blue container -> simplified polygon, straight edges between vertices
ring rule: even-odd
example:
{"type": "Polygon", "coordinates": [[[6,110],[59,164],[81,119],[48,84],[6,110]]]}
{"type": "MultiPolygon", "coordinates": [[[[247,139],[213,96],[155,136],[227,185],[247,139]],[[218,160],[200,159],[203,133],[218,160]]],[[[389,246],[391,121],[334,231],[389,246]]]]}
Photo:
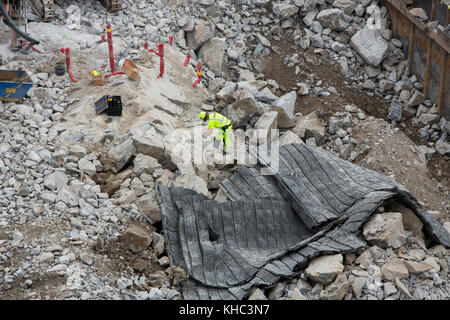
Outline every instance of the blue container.
{"type": "Polygon", "coordinates": [[[25,71],[4,70],[0,70],[0,101],[18,101],[22,100],[33,84],[25,71]]]}

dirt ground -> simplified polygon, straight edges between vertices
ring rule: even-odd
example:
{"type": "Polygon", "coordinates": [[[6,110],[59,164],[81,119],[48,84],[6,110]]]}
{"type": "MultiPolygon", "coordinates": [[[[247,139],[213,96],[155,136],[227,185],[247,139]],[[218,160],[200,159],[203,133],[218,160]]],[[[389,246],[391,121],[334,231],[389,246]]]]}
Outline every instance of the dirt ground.
{"type": "MultiPolygon", "coordinates": [[[[418,200],[422,202],[425,209],[432,210],[439,210],[442,214],[450,212],[450,199],[444,192],[439,189],[438,185],[431,172],[434,167],[427,166],[420,156],[413,141],[400,130],[394,133],[392,125],[381,119],[376,119],[373,121],[366,120],[357,125],[353,130],[353,136],[359,143],[357,149],[368,146],[371,148],[368,151],[360,154],[356,159],[356,163],[369,169],[376,171],[393,178],[398,182],[406,187],[418,200]]],[[[439,165],[436,162],[432,166],[439,165]]],[[[450,215],[446,217],[450,220],[450,215]]]]}
{"type": "MultiPolygon", "coordinates": [[[[311,48],[306,51],[297,48],[290,42],[291,34],[285,34],[283,40],[279,42],[272,40],[272,46],[277,46],[283,54],[272,53],[265,61],[263,72],[266,80],[273,79],[288,92],[295,88],[297,82],[305,82],[308,74],[313,74],[315,81],[322,80],[321,88],[334,87],[339,94],[328,97],[317,97],[310,89],[310,94],[305,96],[297,96],[295,112],[306,114],[317,110],[320,118],[326,120],[336,112],[343,111],[346,104],[354,104],[368,115],[376,118],[385,119],[388,112],[388,106],[381,97],[370,96],[365,92],[352,87],[340,68],[324,50],[319,59],[311,48]],[[309,57],[314,63],[308,63],[303,59],[300,65],[302,72],[295,76],[295,67],[288,68],[283,61],[286,55],[290,56],[296,52],[309,57]]],[[[417,153],[410,150],[417,145],[427,145],[422,141],[420,141],[419,128],[412,125],[410,120],[406,121],[406,129],[396,124],[398,131],[393,137],[383,137],[383,142],[375,145],[379,132],[384,130],[389,123],[385,121],[376,120],[369,125],[358,125],[353,135],[359,141],[365,138],[369,138],[367,145],[371,147],[369,154],[358,158],[356,163],[368,168],[387,175],[394,174],[394,178],[400,183],[406,186],[424,205],[426,209],[437,210],[447,214],[450,210],[450,200],[443,191],[438,188],[438,182],[448,188],[450,187],[450,159],[437,154],[433,155],[426,164],[415,166],[419,159],[417,153]],[[377,159],[370,164],[366,164],[367,156],[377,159]]]]}

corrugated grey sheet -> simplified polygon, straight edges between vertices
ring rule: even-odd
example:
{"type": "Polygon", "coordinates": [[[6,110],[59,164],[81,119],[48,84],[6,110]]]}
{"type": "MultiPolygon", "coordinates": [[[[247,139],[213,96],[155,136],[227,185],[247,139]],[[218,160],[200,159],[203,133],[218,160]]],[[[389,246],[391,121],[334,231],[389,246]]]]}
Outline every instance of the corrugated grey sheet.
{"type": "MultiPolygon", "coordinates": [[[[280,148],[280,169],[274,176],[258,176],[261,165],[250,168],[242,167],[231,177],[221,183],[221,187],[232,201],[219,203],[193,191],[181,188],[168,188],[162,185],[157,185],[157,195],[163,215],[163,224],[171,265],[183,266],[190,278],[182,290],[185,299],[241,299],[247,296],[254,286],[272,287],[281,277],[294,277],[312,258],[325,254],[352,252],[366,246],[357,236],[363,224],[377,207],[394,198],[414,210],[426,226],[426,231],[434,241],[450,246],[450,236],[442,226],[421,211],[415,199],[403,187],[387,177],[352,164],[320,149],[304,145],[288,145],[280,148]]],[[[266,164],[265,159],[259,159],[261,163],[266,164]]]]}

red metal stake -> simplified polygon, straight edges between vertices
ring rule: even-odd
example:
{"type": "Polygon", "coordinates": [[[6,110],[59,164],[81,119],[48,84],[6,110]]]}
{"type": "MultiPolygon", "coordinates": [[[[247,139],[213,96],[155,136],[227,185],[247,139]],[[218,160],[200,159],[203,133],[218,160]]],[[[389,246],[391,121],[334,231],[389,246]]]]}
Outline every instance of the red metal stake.
{"type": "Polygon", "coordinates": [[[173,45],[173,41],[174,37],[170,36],[169,39],[171,47],[173,45]]]}
{"type": "Polygon", "coordinates": [[[197,80],[194,82],[193,87],[195,87],[200,83],[202,76],[202,64],[199,62],[197,65],[197,70],[198,68],[197,75],[197,80]]]}
{"type": "Polygon", "coordinates": [[[190,54],[187,54],[187,57],[184,64],[185,68],[187,66],[190,60],[191,56],[190,54]]]}
{"type": "Polygon", "coordinates": [[[157,78],[163,77],[164,73],[165,66],[164,65],[164,44],[162,43],[158,45],[159,54],[160,58],[160,73],[157,78]]]}
{"type": "Polygon", "coordinates": [[[111,73],[114,73],[115,71],[115,67],[113,50],[112,35],[111,31],[111,27],[109,24],[107,27],[107,33],[109,50],[110,62],[111,73]]]}
{"type": "Polygon", "coordinates": [[[70,63],[71,65],[70,58],[70,48],[63,48],[59,50],[61,51],[59,52],[67,54],[66,55],[66,63],[67,71],[70,77],[73,82],[77,82],[77,81],[74,77],[71,71],[70,70],[70,63]]]}
{"type": "MultiPolygon", "coordinates": [[[[160,73],[157,78],[158,79],[161,77],[163,77],[165,68],[164,65],[164,45],[165,44],[162,43],[158,44],[158,52],[152,49],[149,49],[147,50],[156,54],[160,57],[160,73]]],[[[144,47],[148,48],[148,44],[146,43],[144,43],[144,47]]]]}

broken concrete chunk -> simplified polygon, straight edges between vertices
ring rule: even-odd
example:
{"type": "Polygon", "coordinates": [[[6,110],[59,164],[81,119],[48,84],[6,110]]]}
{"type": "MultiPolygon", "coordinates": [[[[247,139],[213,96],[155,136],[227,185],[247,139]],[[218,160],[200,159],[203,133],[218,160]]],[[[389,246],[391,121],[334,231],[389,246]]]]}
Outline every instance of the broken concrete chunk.
{"type": "Polygon", "coordinates": [[[285,129],[294,128],[296,124],[292,118],[288,116],[283,108],[279,107],[272,107],[271,106],[270,111],[274,111],[278,113],[277,123],[277,127],[280,129],[285,129]]]}
{"type": "Polygon", "coordinates": [[[342,10],[338,9],[327,9],[319,12],[316,18],[321,24],[325,28],[329,28],[334,31],[342,31],[349,26],[349,18],[342,10]]]}
{"type": "Polygon", "coordinates": [[[405,231],[412,231],[413,235],[419,238],[424,239],[423,227],[423,223],[411,209],[407,208],[402,205],[398,203],[393,203],[386,206],[386,212],[400,212],[402,215],[402,221],[405,231]]]}
{"type": "Polygon", "coordinates": [[[315,138],[317,143],[320,143],[323,138],[325,134],[325,128],[315,112],[314,112],[307,115],[297,118],[297,122],[295,127],[292,131],[296,134],[301,138],[305,140],[311,138],[315,138]]]}
{"type": "Polygon", "coordinates": [[[346,274],[341,274],[336,277],[336,278],[333,283],[332,283],[325,288],[325,289],[320,292],[320,299],[325,300],[342,300],[346,294],[350,286],[350,283],[345,275],[346,274]]]}
{"type": "Polygon", "coordinates": [[[280,146],[288,144],[304,144],[303,140],[301,140],[299,136],[293,132],[291,131],[287,131],[286,133],[282,134],[280,138],[279,139],[279,144],[280,146]]]}
{"type": "Polygon", "coordinates": [[[207,183],[202,179],[199,176],[182,173],[176,177],[173,183],[173,186],[182,187],[194,190],[199,193],[201,193],[209,197],[211,197],[207,187],[207,183]]]}
{"type": "Polygon", "coordinates": [[[188,46],[194,50],[196,50],[199,48],[213,37],[215,26],[213,23],[206,21],[198,20],[195,24],[194,30],[186,32],[186,42],[188,46]]]}
{"type": "Polygon", "coordinates": [[[392,101],[390,106],[388,115],[388,119],[397,121],[401,121],[402,119],[402,110],[403,112],[402,104],[399,103],[395,101],[392,101]]]}
{"type": "Polygon", "coordinates": [[[409,274],[408,270],[404,264],[400,259],[392,259],[381,267],[381,275],[383,279],[386,279],[391,281],[395,281],[396,278],[400,279],[405,278],[409,276],[409,274]]]}
{"type": "Polygon", "coordinates": [[[379,34],[377,30],[367,29],[369,28],[365,27],[357,32],[351,39],[350,43],[353,48],[361,55],[365,62],[373,66],[378,66],[387,57],[388,53],[388,42],[379,34]]]}
{"type": "Polygon", "coordinates": [[[352,14],[355,9],[357,4],[356,1],[352,0],[335,0],[332,4],[333,7],[343,10],[345,14],[350,15],[352,14]]]}
{"type": "Polygon", "coordinates": [[[402,219],[402,214],[398,213],[388,212],[389,213],[378,214],[374,215],[364,226],[363,233],[365,239],[371,244],[376,245],[380,247],[385,248],[391,247],[395,249],[399,248],[405,243],[406,239],[403,226],[402,219]]]}
{"type": "Polygon", "coordinates": [[[343,257],[340,253],[336,255],[331,255],[319,257],[315,259],[310,262],[308,267],[305,271],[307,276],[312,280],[321,284],[326,285],[330,284],[335,279],[338,274],[342,273],[344,269],[343,263],[343,257]]]}
{"type": "Polygon", "coordinates": [[[45,187],[49,189],[50,190],[54,190],[58,191],[59,190],[64,186],[66,186],[68,182],[68,178],[66,174],[64,172],[60,171],[54,171],[54,172],[45,177],[43,182],[45,187]]]}
{"type": "Polygon", "coordinates": [[[234,129],[245,127],[249,121],[256,113],[258,109],[255,102],[252,98],[245,98],[245,99],[238,101],[227,107],[225,113],[227,117],[231,120],[234,129]]]}
{"type": "Polygon", "coordinates": [[[298,13],[299,9],[298,7],[293,4],[285,3],[273,3],[273,13],[281,19],[283,20],[298,13]]]}
{"type": "Polygon", "coordinates": [[[136,149],[133,143],[133,140],[129,139],[127,140],[121,144],[111,149],[108,154],[110,158],[114,162],[112,170],[116,173],[122,170],[125,166],[136,153],[136,149]]]}
{"type": "Polygon", "coordinates": [[[415,107],[418,106],[425,101],[425,96],[419,91],[417,89],[409,100],[407,106],[411,107],[415,107]]]}
{"type": "Polygon", "coordinates": [[[157,201],[155,196],[155,192],[153,190],[149,193],[144,195],[137,199],[135,203],[137,206],[140,212],[148,217],[153,223],[154,224],[160,222],[162,219],[162,214],[160,210],[159,205],[157,201]]]}
{"type": "Polygon", "coordinates": [[[403,262],[407,269],[408,269],[409,273],[415,274],[416,273],[422,273],[424,272],[432,269],[432,266],[431,266],[427,263],[423,261],[419,262],[411,261],[406,261],[406,260],[403,262]]]}
{"type": "Polygon", "coordinates": [[[120,238],[120,241],[126,245],[127,245],[130,250],[135,253],[142,251],[148,248],[152,241],[152,235],[148,231],[141,227],[137,226],[130,226],[120,238]]]}
{"type": "Polygon", "coordinates": [[[272,133],[271,131],[277,128],[277,124],[278,112],[272,111],[268,111],[270,112],[265,112],[258,120],[255,125],[255,129],[257,130],[256,134],[258,134],[258,143],[261,144],[265,144],[266,142],[270,142],[272,138],[272,133]]]}
{"type": "Polygon", "coordinates": [[[294,113],[295,105],[297,97],[297,93],[294,91],[291,92],[286,94],[281,97],[272,104],[273,106],[282,108],[286,113],[289,117],[293,117],[294,113]]]}
{"type": "Polygon", "coordinates": [[[141,127],[132,131],[132,140],[134,144],[135,148],[135,153],[139,153],[150,156],[157,159],[159,161],[164,161],[164,146],[163,137],[154,130],[143,127],[141,127]]]}
{"type": "Polygon", "coordinates": [[[95,166],[92,162],[87,160],[83,158],[78,161],[78,166],[80,170],[91,176],[96,174],[97,171],[95,166]]]}
{"type": "Polygon", "coordinates": [[[218,73],[222,72],[223,59],[225,51],[225,39],[217,38],[213,38],[203,45],[200,50],[199,54],[199,58],[203,59],[203,60],[208,67],[215,72],[218,73]]]}
{"type": "Polygon", "coordinates": [[[233,82],[226,82],[226,83],[222,89],[216,94],[216,97],[220,100],[224,101],[224,102],[228,103],[232,102],[234,97],[234,93],[236,89],[237,85],[233,82]]]}
{"type": "Polygon", "coordinates": [[[367,282],[367,278],[365,277],[356,277],[353,282],[352,285],[352,290],[356,298],[357,299],[359,299],[361,297],[362,291],[367,282]]]}
{"type": "Polygon", "coordinates": [[[151,174],[158,168],[162,168],[161,164],[159,164],[158,160],[150,156],[145,155],[141,154],[138,154],[133,161],[133,165],[134,165],[133,171],[138,175],[140,175],[144,173],[151,174]]]}

